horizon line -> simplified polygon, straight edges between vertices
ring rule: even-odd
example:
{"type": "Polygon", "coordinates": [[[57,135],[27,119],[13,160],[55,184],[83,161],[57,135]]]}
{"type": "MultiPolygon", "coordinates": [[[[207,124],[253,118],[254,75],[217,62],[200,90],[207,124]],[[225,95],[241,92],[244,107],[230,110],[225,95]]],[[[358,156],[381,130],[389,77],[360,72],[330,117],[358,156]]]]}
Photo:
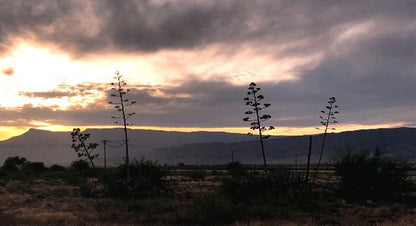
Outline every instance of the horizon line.
{"type": "MultiPolygon", "coordinates": [[[[147,126],[132,126],[127,129],[140,130],[151,130],[155,131],[178,132],[220,132],[240,134],[246,134],[251,130],[247,127],[169,127],[147,126]]],[[[0,141],[4,141],[14,137],[27,133],[30,129],[54,132],[71,132],[73,128],[79,128],[84,131],[88,129],[114,129],[118,128],[123,129],[119,126],[107,125],[83,126],[73,126],[53,125],[55,126],[29,127],[19,128],[13,133],[7,133],[0,137],[0,141]]],[[[276,127],[276,129],[270,132],[268,135],[275,136],[302,136],[322,134],[323,130],[318,130],[313,127],[276,127]]],[[[400,122],[395,124],[362,125],[353,124],[343,125],[339,125],[335,131],[331,131],[331,133],[351,132],[361,130],[383,129],[404,128],[416,128],[411,126],[406,126],[400,122]]],[[[2,130],[7,130],[4,126],[2,130]]],[[[12,128],[8,128],[8,129],[13,130],[12,128]]]]}

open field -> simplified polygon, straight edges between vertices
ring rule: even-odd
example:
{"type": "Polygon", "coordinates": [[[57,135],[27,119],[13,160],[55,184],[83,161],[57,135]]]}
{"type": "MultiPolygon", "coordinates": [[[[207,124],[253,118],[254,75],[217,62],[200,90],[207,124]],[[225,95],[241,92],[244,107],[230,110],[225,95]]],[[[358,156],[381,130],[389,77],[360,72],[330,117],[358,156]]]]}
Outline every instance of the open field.
{"type": "MultiPolygon", "coordinates": [[[[133,200],[117,199],[106,197],[103,193],[104,188],[100,181],[94,176],[84,176],[77,174],[72,175],[70,170],[59,172],[48,171],[33,175],[22,172],[2,172],[2,177],[0,189],[0,221],[6,225],[123,225],[127,224],[190,225],[197,223],[192,215],[197,204],[196,200],[200,200],[210,196],[216,194],[223,180],[230,177],[225,170],[220,167],[191,167],[193,168],[177,169],[171,168],[166,170],[163,179],[166,184],[167,190],[163,195],[133,200]]],[[[301,209],[282,214],[278,213],[275,217],[257,217],[243,218],[228,223],[235,225],[329,225],[339,224],[346,225],[356,224],[363,225],[372,225],[376,224],[387,225],[416,225],[416,203],[377,203],[369,201],[365,203],[348,202],[333,195],[337,182],[337,178],[329,168],[320,172],[315,189],[325,196],[334,196],[319,204],[323,206],[319,211],[301,209]]],[[[286,209],[283,205],[280,209],[286,209]]]]}

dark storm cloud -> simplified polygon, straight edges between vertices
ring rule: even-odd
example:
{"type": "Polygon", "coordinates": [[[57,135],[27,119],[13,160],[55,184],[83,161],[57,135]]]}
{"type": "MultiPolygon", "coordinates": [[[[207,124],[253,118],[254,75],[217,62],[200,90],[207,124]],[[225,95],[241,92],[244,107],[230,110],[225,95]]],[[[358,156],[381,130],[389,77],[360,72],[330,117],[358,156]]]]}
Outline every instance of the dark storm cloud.
{"type": "Polygon", "coordinates": [[[82,55],[111,48],[121,51],[153,51],[168,48],[197,48],[206,44],[223,43],[238,48],[238,43],[251,42],[269,48],[274,46],[285,47],[287,53],[298,54],[308,54],[319,50],[329,43],[338,29],[361,21],[374,20],[385,22],[387,26],[402,26],[414,20],[415,3],[411,1],[343,1],[339,2],[329,1],[253,1],[249,0],[207,1],[136,1],[132,0],[118,1],[111,0],[95,1],[55,1],[41,0],[35,1],[3,1],[0,7],[0,41],[4,44],[7,37],[32,34],[36,39],[57,45],[67,51],[82,55]]]}
{"type": "MultiPolygon", "coordinates": [[[[411,122],[415,122],[416,106],[416,101],[413,88],[416,84],[412,71],[403,72],[399,74],[391,74],[382,68],[375,70],[370,70],[369,74],[358,74],[350,69],[352,68],[366,66],[366,61],[362,59],[363,63],[351,65],[348,57],[327,61],[312,71],[305,71],[305,79],[274,84],[270,83],[257,83],[262,89],[267,102],[273,104],[266,112],[272,115],[271,123],[278,126],[319,126],[319,113],[325,106],[330,96],[336,96],[340,109],[339,122],[347,124],[352,123],[367,125],[400,122],[407,122],[406,126],[412,126],[411,122]],[[346,71],[344,74],[339,71],[346,71]]],[[[217,127],[222,126],[246,126],[242,120],[243,114],[247,109],[242,100],[246,95],[247,86],[236,86],[223,81],[191,81],[179,87],[165,88],[164,92],[172,94],[182,93],[188,94],[189,98],[155,98],[151,101],[148,100],[144,102],[160,104],[156,111],[152,112],[145,111],[144,109],[151,109],[151,104],[140,104],[141,99],[136,99],[139,103],[134,109],[139,115],[133,119],[136,125],[181,126],[217,127]]]]}
{"type": "MultiPolygon", "coordinates": [[[[269,83],[258,83],[266,99],[272,106],[264,112],[273,115],[270,124],[277,126],[301,127],[306,126],[315,126],[319,124],[318,115],[325,105],[328,97],[333,96],[337,98],[340,109],[339,121],[342,123],[375,124],[399,122],[408,122],[407,126],[413,126],[415,114],[414,96],[408,97],[407,93],[411,87],[402,85],[407,81],[401,81],[402,77],[381,83],[374,89],[366,83],[360,85],[360,78],[350,78],[344,74],[340,74],[344,79],[340,81],[323,75],[320,71],[339,71],[338,64],[329,61],[328,64],[308,73],[308,79],[275,84],[269,83]],[[392,92],[380,92],[386,90],[397,90],[392,92]],[[325,80],[325,86],[321,86],[325,80]]],[[[138,113],[130,119],[133,125],[150,126],[195,127],[217,127],[246,126],[242,119],[247,108],[243,102],[248,86],[236,86],[223,81],[208,81],[194,80],[176,87],[141,87],[133,88],[127,97],[138,102],[126,110],[138,113]],[[155,93],[163,93],[168,96],[154,96],[155,93]]],[[[54,110],[45,107],[37,108],[27,105],[18,110],[2,109],[0,113],[3,125],[17,120],[21,123],[27,123],[33,120],[56,122],[68,125],[112,125],[111,116],[116,116],[117,112],[103,100],[103,102],[92,104],[83,108],[68,109],[64,111],[54,110]]]]}
{"type": "MultiPolygon", "coordinates": [[[[126,109],[130,112],[136,112],[137,116],[132,117],[131,121],[134,125],[151,126],[215,127],[220,126],[238,125],[241,120],[239,115],[244,109],[242,102],[241,91],[246,92],[240,88],[224,82],[219,82],[196,81],[196,80],[177,87],[147,87],[144,91],[142,87],[132,88],[132,90],[128,95],[128,99],[137,101],[137,104],[126,109]],[[168,96],[154,96],[155,93],[164,93],[168,96]]],[[[106,101],[113,100],[109,96],[108,99],[83,107],[76,106],[72,109],[60,110],[58,106],[44,107],[35,107],[31,105],[26,105],[20,108],[13,109],[7,108],[0,109],[1,124],[8,125],[12,122],[17,125],[23,126],[28,124],[31,120],[56,122],[65,125],[112,125],[113,122],[110,116],[117,116],[118,112],[106,101]]]]}
{"type": "Polygon", "coordinates": [[[211,1],[167,1],[162,4],[154,4],[154,1],[118,1],[109,0],[105,1],[98,1],[93,5],[94,13],[101,22],[100,32],[95,38],[105,43],[109,42],[117,48],[130,51],[153,51],[166,48],[197,48],[201,46],[216,43],[222,43],[238,48],[239,43],[252,42],[265,47],[282,46],[294,42],[298,44],[287,46],[286,53],[299,54],[311,53],[328,44],[338,29],[356,23],[373,19],[394,23],[389,26],[400,26],[414,19],[415,4],[411,1],[368,1],[359,3],[351,1],[336,2],[328,1],[305,1],[301,2],[287,1],[253,1],[249,0],[211,1]]]}
{"type": "Polygon", "coordinates": [[[0,5],[0,51],[5,51],[9,49],[11,44],[9,39],[30,34],[31,32],[35,32],[37,36],[42,36],[41,29],[50,26],[54,26],[57,22],[59,18],[61,18],[73,10],[72,4],[68,1],[61,1],[39,0],[34,1],[16,0],[3,0],[0,5]]]}
{"type": "Polygon", "coordinates": [[[108,85],[109,84],[97,83],[91,83],[87,84],[80,84],[69,86],[71,85],[66,85],[62,84],[60,85],[55,89],[47,91],[27,92],[19,92],[19,96],[24,96],[32,98],[53,99],[57,99],[65,97],[70,97],[79,96],[81,97],[97,95],[98,93],[106,90],[108,85]]]}

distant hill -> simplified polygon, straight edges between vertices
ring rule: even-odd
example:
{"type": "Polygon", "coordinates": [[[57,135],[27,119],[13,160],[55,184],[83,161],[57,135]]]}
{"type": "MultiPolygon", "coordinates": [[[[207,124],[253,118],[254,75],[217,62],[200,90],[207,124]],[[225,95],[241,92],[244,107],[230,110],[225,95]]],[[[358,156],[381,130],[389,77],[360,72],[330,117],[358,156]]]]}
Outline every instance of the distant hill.
{"type": "MultiPolygon", "coordinates": [[[[324,155],[325,160],[329,160],[348,150],[352,152],[358,152],[368,148],[372,149],[378,147],[386,151],[385,155],[397,158],[410,160],[416,163],[416,128],[397,128],[393,129],[381,129],[365,130],[328,134],[325,146],[324,155]]],[[[258,141],[241,141],[243,142],[227,143],[220,142],[199,144],[187,144],[177,147],[161,148],[149,153],[149,157],[160,161],[161,162],[172,163],[179,162],[197,164],[228,163],[231,159],[231,153],[233,150],[235,160],[247,163],[262,163],[262,158],[258,141]]],[[[266,156],[270,163],[294,163],[296,154],[299,164],[306,163],[309,141],[309,136],[291,136],[287,137],[271,139],[265,142],[266,156]]],[[[322,135],[314,135],[312,145],[312,161],[316,162],[318,158],[322,141],[322,135]]]]}
{"type": "MultiPolygon", "coordinates": [[[[235,159],[247,163],[258,163],[262,161],[258,142],[255,138],[240,134],[217,132],[172,132],[149,130],[129,130],[131,158],[139,158],[143,156],[156,160],[162,163],[176,164],[180,162],[190,164],[219,164],[231,161],[231,151],[233,151],[235,159]]],[[[416,161],[416,128],[396,128],[394,129],[380,129],[345,132],[328,135],[324,155],[325,159],[329,159],[348,148],[352,151],[358,151],[368,148],[373,148],[377,146],[387,151],[386,155],[416,161]]],[[[31,161],[40,161],[50,164],[57,163],[67,165],[77,158],[71,147],[71,137],[69,132],[54,132],[31,129],[29,131],[19,136],[0,142],[0,164],[9,156],[22,156],[31,161]]],[[[266,142],[266,155],[271,163],[293,163],[297,154],[299,163],[306,162],[308,148],[309,136],[290,136],[286,137],[274,137],[266,142]]],[[[91,134],[91,142],[96,142],[100,144],[96,151],[101,154],[96,163],[102,164],[102,140],[116,141],[108,144],[115,146],[123,142],[122,129],[91,129],[86,132],[91,134]]],[[[122,163],[124,156],[124,147],[114,148],[107,146],[107,153],[108,164],[122,163]]],[[[322,139],[322,135],[313,135],[313,142],[312,161],[317,160],[322,139]]]]}
{"type": "MultiPolygon", "coordinates": [[[[0,165],[7,157],[16,155],[25,157],[32,161],[42,161],[46,163],[53,163],[68,164],[76,158],[75,152],[71,149],[71,137],[70,132],[54,132],[34,129],[30,129],[25,133],[19,136],[14,137],[4,141],[0,141],[0,165]]],[[[237,134],[221,132],[170,132],[166,131],[131,129],[129,132],[130,153],[132,157],[140,158],[155,149],[165,147],[172,147],[190,143],[225,142],[237,142],[249,140],[254,138],[241,134],[237,134]]],[[[99,153],[103,152],[102,140],[110,140],[116,142],[108,144],[115,146],[123,143],[124,138],[122,129],[89,129],[84,132],[92,134],[89,142],[96,142],[100,144],[96,151],[99,153]]],[[[123,147],[115,148],[107,147],[107,156],[108,162],[118,163],[123,161],[124,154],[123,147]]],[[[97,159],[98,162],[103,160],[97,159]]]]}

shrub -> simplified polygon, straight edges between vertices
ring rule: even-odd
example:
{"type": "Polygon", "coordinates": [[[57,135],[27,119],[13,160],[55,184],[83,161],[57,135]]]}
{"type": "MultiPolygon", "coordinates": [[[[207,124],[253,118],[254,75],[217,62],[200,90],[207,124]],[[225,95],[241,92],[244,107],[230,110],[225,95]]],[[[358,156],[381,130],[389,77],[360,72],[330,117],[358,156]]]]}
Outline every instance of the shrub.
{"type": "Polygon", "coordinates": [[[23,166],[22,168],[26,170],[34,171],[35,172],[39,173],[47,170],[47,169],[44,164],[43,162],[26,162],[23,166]]]}
{"type": "Polygon", "coordinates": [[[234,177],[224,179],[220,188],[221,192],[227,197],[236,202],[252,203],[257,202],[274,202],[279,201],[283,198],[288,199],[292,199],[298,201],[301,196],[305,191],[306,185],[303,181],[298,180],[297,176],[289,171],[280,169],[278,170],[272,171],[268,177],[264,175],[258,175],[254,173],[248,173],[246,176],[234,177]]]}
{"type": "Polygon", "coordinates": [[[82,172],[78,171],[70,170],[66,170],[68,171],[63,171],[62,175],[62,179],[66,182],[72,185],[80,185],[86,183],[87,183],[87,178],[82,172]]]}
{"type": "Polygon", "coordinates": [[[106,188],[106,196],[108,196],[112,198],[121,199],[125,198],[126,199],[132,197],[133,195],[131,187],[129,185],[128,181],[124,179],[114,179],[113,177],[113,180],[107,181],[106,188]]]}
{"type": "Polygon", "coordinates": [[[8,175],[8,173],[4,170],[0,168],[0,179],[6,178],[8,175]]]}
{"type": "Polygon", "coordinates": [[[50,165],[50,170],[55,171],[65,171],[66,169],[66,168],[60,165],[56,164],[55,164],[51,166],[50,165]]]}
{"type": "MultiPolygon", "coordinates": [[[[85,160],[79,159],[81,160],[76,160],[72,162],[70,166],[70,170],[65,170],[62,172],[62,176],[64,180],[68,183],[72,185],[81,185],[87,183],[87,180],[89,176],[95,176],[95,172],[90,168],[89,163],[85,160]]],[[[54,168],[60,168],[55,166],[54,168]]]]}
{"type": "Polygon", "coordinates": [[[140,200],[133,200],[127,203],[127,210],[133,212],[140,215],[141,223],[146,224],[158,225],[157,221],[163,219],[162,221],[166,221],[166,213],[172,211],[173,207],[171,201],[164,197],[156,197],[152,198],[148,198],[140,200]]]}
{"type": "Polygon", "coordinates": [[[8,170],[12,170],[21,169],[26,162],[27,162],[26,158],[22,157],[14,156],[16,157],[8,157],[5,161],[2,167],[3,169],[8,170]]]}
{"type": "Polygon", "coordinates": [[[380,201],[393,201],[401,198],[403,194],[411,191],[413,186],[407,177],[408,163],[383,157],[380,150],[376,148],[375,152],[372,156],[369,151],[353,154],[349,153],[345,154],[341,154],[340,158],[335,162],[335,172],[341,178],[340,187],[341,195],[349,201],[363,201],[367,200],[380,201]]]}
{"type": "Polygon", "coordinates": [[[76,160],[72,162],[71,167],[72,168],[79,171],[86,171],[90,169],[89,163],[85,160],[79,159],[81,160],[76,160]]]}
{"type": "Polygon", "coordinates": [[[233,177],[239,177],[247,175],[247,170],[244,166],[244,165],[237,161],[238,162],[230,162],[226,167],[226,169],[229,175],[233,177]]]}
{"type": "Polygon", "coordinates": [[[221,193],[234,202],[250,202],[256,199],[260,199],[265,200],[265,197],[268,192],[267,190],[271,189],[268,184],[267,178],[263,176],[258,177],[252,174],[244,177],[236,177],[228,178],[224,179],[221,185],[220,189],[221,193]]]}
{"type": "Polygon", "coordinates": [[[224,197],[220,195],[208,195],[210,196],[205,196],[197,198],[192,203],[188,213],[189,221],[204,225],[219,225],[228,223],[232,221],[234,216],[232,203],[224,197]]]}
{"type": "Polygon", "coordinates": [[[80,189],[79,193],[80,191],[80,196],[86,198],[90,198],[95,196],[95,194],[91,185],[87,183],[82,183],[84,184],[81,184],[79,188],[80,189]]]}
{"type": "Polygon", "coordinates": [[[313,211],[316,207],[315,197],[308,187],[306,181],[300,179],[301,175],[294,173],[289,170],[281,169],[277,169],[270,172],[268,176],[264,174],[259,174],[255,172],[250,172],[243,176],[225,178],[220,187],[220,194],[224,196],[226,200],[230,200],[233,209],[234,219],[253,219],[253,217],[262,219],[281,218],[287,219],[293,217],[300,210],[313,211]]]}
{"type": "Polygon", "coordinates": [[[156,162],[149,160],[141,159],[140,161],[134,160],[130,164],[130,178],[128,181],[126,178],[126,165],[124,164],[120,165],[115,176],[107,180],[107,195],[114,198],[144,198],[154,196],[161,193],[165,187],[163,181],[162,182],[163,172],[159,168],[156,162]]]}

